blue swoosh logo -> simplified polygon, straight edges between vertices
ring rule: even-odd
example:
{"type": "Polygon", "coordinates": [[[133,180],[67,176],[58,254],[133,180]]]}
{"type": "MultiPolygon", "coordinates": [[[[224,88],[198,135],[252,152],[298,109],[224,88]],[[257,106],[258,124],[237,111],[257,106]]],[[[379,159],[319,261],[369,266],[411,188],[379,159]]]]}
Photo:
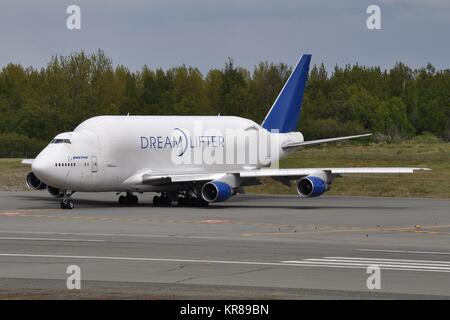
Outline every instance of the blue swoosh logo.
{"type": "Polygon", "coordinates": [[[178,128],[174,128],[174,132],[176,130],[180,132],[181,132],[181,133],[184,137],[185,145],[183,149],[178,155],[178,156],[182,156],[185,152],[187,148],[188,144],[188,138],[186,134],[182,129],[178,128]]]}

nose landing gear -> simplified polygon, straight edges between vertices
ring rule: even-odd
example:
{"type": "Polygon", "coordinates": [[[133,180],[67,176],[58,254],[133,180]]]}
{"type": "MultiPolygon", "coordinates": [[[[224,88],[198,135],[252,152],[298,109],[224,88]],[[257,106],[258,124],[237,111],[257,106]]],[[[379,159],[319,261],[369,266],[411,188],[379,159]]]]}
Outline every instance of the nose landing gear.
{"type": "Polygon", "coordinates": [[[65,199],[60,202],[60,205],[61,209],[73,209],[74,207],[74,201],[70,199],[65,199]]]}
{"type": "Polygon", "coordinates": [[[70,209],[70,210],[74,208],[74,201],[70,198],[71,196],[74,192],[65,191],[63,198],[60,203],[60,208],[63,209],[70,209]]]}

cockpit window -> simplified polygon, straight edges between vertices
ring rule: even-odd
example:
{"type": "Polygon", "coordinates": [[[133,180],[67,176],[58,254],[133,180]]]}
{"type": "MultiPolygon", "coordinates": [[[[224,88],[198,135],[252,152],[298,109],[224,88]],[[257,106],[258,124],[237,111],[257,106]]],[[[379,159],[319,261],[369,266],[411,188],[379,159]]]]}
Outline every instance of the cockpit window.
{"type": "Polygon", "coordinates": [[[51,143],[54,144],[58,144],[62,143],[71,144],[71,143],[70,139],[53,139],[51,143]]]}

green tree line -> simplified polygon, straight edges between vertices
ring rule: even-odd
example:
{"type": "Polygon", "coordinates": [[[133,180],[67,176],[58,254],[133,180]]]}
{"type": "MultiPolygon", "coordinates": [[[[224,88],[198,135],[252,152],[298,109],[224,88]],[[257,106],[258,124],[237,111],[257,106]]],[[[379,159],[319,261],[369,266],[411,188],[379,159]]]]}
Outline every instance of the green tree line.
{"type": "MultiPolygon", "coordinates": [[[[204,75],[197,68],[183,65],[166,70],[144,67],[139,71],[131,71],[123,65],[113,66],[111,59],[100,50],[92,54],[77,52],[67,56],[53,56],[45,68],[24,67],[18,64],[9,64],[0,71],[0,157],[32,157],[59,132],[70,131],[81,122],[90,117],[103,114],[118,115],[237,115],[261,122],[292,70],[287,64],[260,62],[252,71],[236,66],[230,58],[221,69],[212,69],[204,75]]],[[[307,139],[371,132],[387,139],[401,139],[428,132],[448,141],[450,137],[450,69],[437,70],[430,64],[420,69],[412,69],[402,63],[397,63],[391,70],[357,65],[336,66],[330,75],[322,64],[312,66],[303,104],[301,119],[299,128],[307,139]]]]}

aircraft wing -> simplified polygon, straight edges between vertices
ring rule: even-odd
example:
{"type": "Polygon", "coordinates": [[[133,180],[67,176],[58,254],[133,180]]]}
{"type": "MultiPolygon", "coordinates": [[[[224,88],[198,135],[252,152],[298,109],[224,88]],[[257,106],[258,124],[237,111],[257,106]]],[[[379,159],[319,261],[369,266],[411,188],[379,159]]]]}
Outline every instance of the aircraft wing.
{"type": "Polygon", "coordinates": [[[392,174],[413,173],[414,171],[431,170],[427,168],[407,167],[356,167],[352,168],[312,168],[278,169],[263,168],[263,169],[248,170],[224,172],[201,173],[171,174],[156,173],[149,170],[137,173],[124,181],[124,184],[145,184],[158,186],[159,185],[165,185],[175,183],[180,183],[205,182],[219,179],[227,175],[233,175],[244,180],[251,180],[266,177],[290,179],[295,179],[309,175],[319,170],[322,170],[336,177],[348,174],[392,174]]]}
{"type": "Polygon", "coordinates": [[[181,174],[163,175],[159,175],[144,174],[142,177],[142,183],[145,184],[158,185],[172,183],[198,182],[201,181],[209,181],[219,179],[227,173],[212,173],[210,174],[206,173],[202,174],[198,174],[194,173],[195,174],[181,174]]]}
{"type": "Polygon", "coordinates": [[[244,171],[239,172],[239,176],[242,178],[274,177],[289,177],[294,178],[306,176],[318,170],[322,170],[336,176],[339,176],[347,174],[375,174],[412,173],[415,171],[428,170],[432,170],[427,168],[403,167],[355,167],[351,168],[312,168],[290,169],[263,169],[244,171]]]}
{"type": "Polygon", "coordinates": [[[363,134],[361,135],[357,135],[341,137],[322,139],[314,140],[299,142],[295,142],[289,143],[283,146],[282,148],[286,150],[307,146],[311,146],[320,144],[325,143],[339,141],[352,139],[371,136],[373,134],[363,134]]]}
{"type": "Polygon", "coordinates": [[[33,163],[34,159],[23,159],[21,162],[21,164],[27,165],[31,165],[33,163]]]}
{"type": "Polygon", "coordinates": [[[209,181],[219,179],[224,176],[228,174],[223,172],[203,173],[191,173],[181,174],[157,173],[150,170],[146,171],[141,171],[132,176],[123,182],[125,184],[136,184],[161,185],[165,185],[173,183],[185,183],[192,182],[209,181]]]}

